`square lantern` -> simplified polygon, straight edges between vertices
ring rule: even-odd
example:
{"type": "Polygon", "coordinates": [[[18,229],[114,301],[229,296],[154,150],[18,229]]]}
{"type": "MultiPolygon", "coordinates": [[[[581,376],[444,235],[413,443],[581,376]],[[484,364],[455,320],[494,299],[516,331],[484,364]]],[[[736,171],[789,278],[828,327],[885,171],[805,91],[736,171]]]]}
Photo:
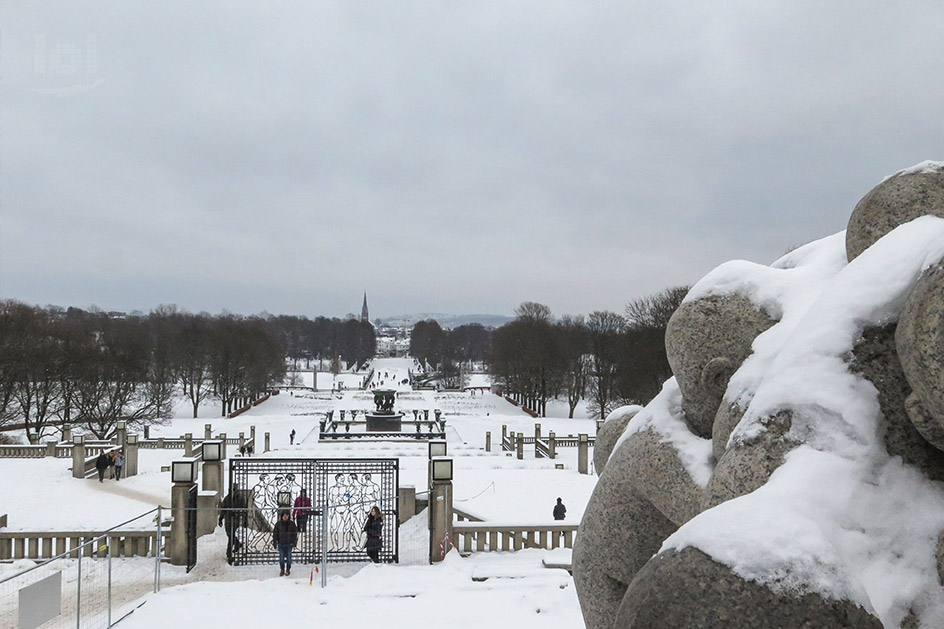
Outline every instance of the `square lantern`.
{"type": "Polygon", "coordinates": [[[202,445],[203,456],[202,457],[203,460],[213,462],[222,460],[222,445],[220,441],[204,441],[202,445]]]}
{"type": "Polygon", "coordinates": [[[579,434],[578,437],[578,442],[583,443],[590,441],[587,434],[579,434]]]}
{"type": "Polygon", "coordinates": [[[449,458],[435,458],[431,460],[431,479],[434,481],[451,481],[453,478],[453,460],[449,458]]]}
{"type": "Polygon", "coordinates": [[[85,435],[83,434],[73,435],[73,444],[78,445],[83,445],[85,442],[85,435]]]}
{"type": "Polygon", "coordinates": [[[197,479],[197,467],[194,461],[189,460],[185,461],[176,461],[172,462],[172,467],[171,472],[172,478],[172,482],[177,483],[194,483],[197,479]]]}
{"type": "Polygon", "coordinates": [[[277,495],[277,503],[279,508],[284,508],[292,506],[292,495],[291,491],[279,491],[277,495]]]}
{"type": "Polygon", "coordinates": [[[136,445],[138,442],[138,435],[136,434],[131,434],[127,436],[127,445],[136,445]]]}
{"type": "Polygon", "coordinates": [[[443,457],[447,455],[447,442],[443,440],[430,440],[428,443],[428,458],[443,457]]]}
{"type": "Polygon", "coordinates": [[[127,426],[127,422],[125,421],[117,421],[116,424],[116,430],[126,430],[127,426]]]}

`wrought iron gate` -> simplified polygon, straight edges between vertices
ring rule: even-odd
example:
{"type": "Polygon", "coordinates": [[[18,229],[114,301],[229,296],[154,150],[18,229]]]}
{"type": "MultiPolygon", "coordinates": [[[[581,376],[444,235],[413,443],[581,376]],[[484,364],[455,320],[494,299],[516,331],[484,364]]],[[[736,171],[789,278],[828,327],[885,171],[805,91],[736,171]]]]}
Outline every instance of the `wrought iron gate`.
{"type": "Polygon", "coordinates": [[[191,487],[188,493],[186,515],[186,549],[187,561],[186,572],[189,573],[195,566],[197,562],[197,487],[195,483],[191,487]]]}
{"type": "Polygon", "coordinates": [[[246,498],[247,516],[236,532],[238,550],[234,554],[234,565],[273,564],[278,562],[278,552],[272,545],[272,527],[282,512],[288,511],[299,527],[299,540],[292,557],[296,563],[320,563],[324,550],[328,562],[348,562],[369,561],[364,546],[363,524],[369,511],[376,504],[384,515],[383,546],[380,556],[382,562],[398,562],[398,459],[288,459],[238,458],[230,461],[230,488],[235,488],[246,498]],[[310,511],[293,507],[303,490],[311,500],[310,511]]]}

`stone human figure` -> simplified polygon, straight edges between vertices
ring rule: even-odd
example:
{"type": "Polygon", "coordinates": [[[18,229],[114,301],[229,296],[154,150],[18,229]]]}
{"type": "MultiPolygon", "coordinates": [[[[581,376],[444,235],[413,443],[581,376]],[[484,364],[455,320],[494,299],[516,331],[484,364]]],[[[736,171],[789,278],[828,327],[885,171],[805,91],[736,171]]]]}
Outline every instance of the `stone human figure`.
{"type": "Polygon", "coordinates": [[[296,432],[293,428],[292,431],[290,433],[290,445],[294,445],[295,435],[296,437],[296,432]]]}

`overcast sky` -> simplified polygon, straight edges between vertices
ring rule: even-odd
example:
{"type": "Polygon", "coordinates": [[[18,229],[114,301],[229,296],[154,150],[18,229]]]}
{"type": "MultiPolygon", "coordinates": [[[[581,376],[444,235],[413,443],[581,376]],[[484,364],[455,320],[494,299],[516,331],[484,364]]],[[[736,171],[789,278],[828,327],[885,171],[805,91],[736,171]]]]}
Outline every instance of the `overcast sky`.
{"type": "Polygon", "coordinates": [[[70,1],[4,0],[0,7],[0,297],[40,304],[146,311],[164,302],[195,312],[273,313],[340,316],[358,311],[366,289],[373,317],[415,312],[510,314],[521,301],[542,301],[557,315],[605,309],[621,312],[629,300],[674,285],[691,283],[725,260],[740,258],[768,264],[790,248],[844,229],[855,203],[887,174],[927,159],[944,160],[944,2],[788,1],[702,3],[668,0],[635,2],[275,1],[70,1]]]}

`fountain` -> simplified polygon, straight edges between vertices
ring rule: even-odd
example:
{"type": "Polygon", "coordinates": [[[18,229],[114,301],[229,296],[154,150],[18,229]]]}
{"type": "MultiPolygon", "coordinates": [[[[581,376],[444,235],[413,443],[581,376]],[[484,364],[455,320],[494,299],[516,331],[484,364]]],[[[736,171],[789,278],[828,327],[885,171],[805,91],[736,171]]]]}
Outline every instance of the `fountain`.
{"type": "Polygon", "coordinates": [[[374,390],[373,393],[376,410],[373,412],[365,412],[368,432],[400,432],[401,428],[402,413],[397,412],[393,409],[396,391],[392,390],[374,390]]]}

